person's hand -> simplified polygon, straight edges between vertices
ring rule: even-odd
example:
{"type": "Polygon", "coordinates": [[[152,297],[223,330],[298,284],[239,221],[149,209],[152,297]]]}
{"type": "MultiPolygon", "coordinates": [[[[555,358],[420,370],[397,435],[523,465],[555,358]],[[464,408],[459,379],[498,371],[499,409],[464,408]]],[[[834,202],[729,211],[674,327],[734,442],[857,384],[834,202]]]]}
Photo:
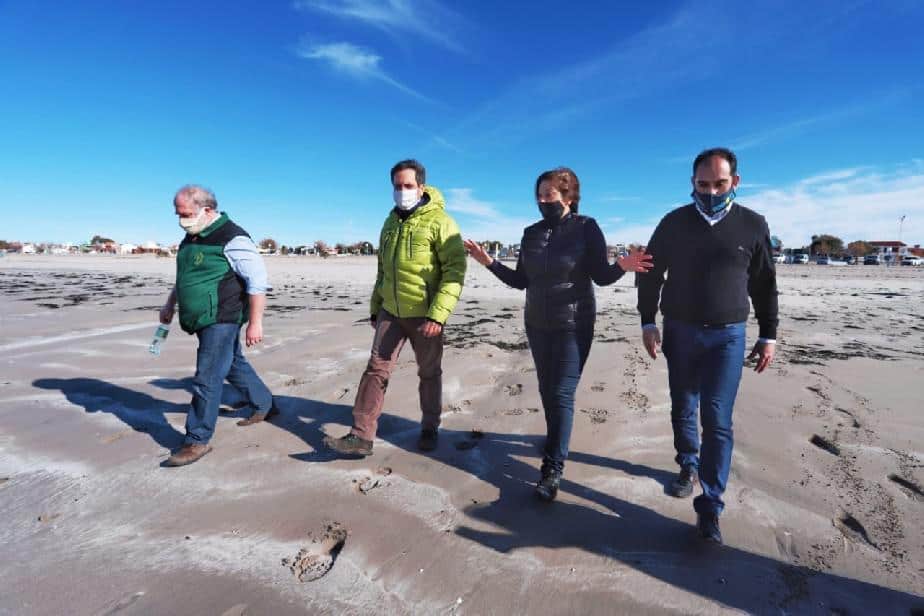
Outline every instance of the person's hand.
{"type": "Polygon", "coordinates": [[[442,325],[434,321],[427,320],[426,322],[421,325],[418,329],[424,337],[430,338],[435,337],[440,335],[442,331],[442,325]]]}
{"type": "Polygon", "coordinates": [[[747,359],[750,360],[756,357],[758,360],[754,369],[757,373],[761,373],[769,366],[773,359],[775,351],[775,343],[771,343],[758,341],[753,348],[747,359]]]}
{"type": "Polygon", "coordinates": [[[159,311],[159,322],[166,325],[170,324],[173,318],[175,309],[172,304],[165,304],[159,311]]]}
{"type": "Polygon", "coordinates": [[[246,346],[251,347],[263,341],[263,331],[262,322],[258,321],[250,321],[247,326],[245,336],[246,346]]]}
{"type": "Polygon", "coordinates": [[[468,254],[473,257],[476,261],[485,266],[489,266],[493,262],[493,258],[489,256],[482,246],[470,239],[466,239],[463,243],[468,254]]]}
{"type": "Polygon", "coordinates": [[[648,353],[652,359],[657,359],[659,350],[661,346],[661,337],[659,329],[656,327],[643,328],[643,343],[648,353]]]}
{"type": "Polygon", "coordinates": [[[632,249],[625,257],[618,257],[616,261],[621,269],[625,272],[635,272],[644,273],[648,271],[652,268],[652,256],[645,253],[645,247],[637,249],[632,249]]]}

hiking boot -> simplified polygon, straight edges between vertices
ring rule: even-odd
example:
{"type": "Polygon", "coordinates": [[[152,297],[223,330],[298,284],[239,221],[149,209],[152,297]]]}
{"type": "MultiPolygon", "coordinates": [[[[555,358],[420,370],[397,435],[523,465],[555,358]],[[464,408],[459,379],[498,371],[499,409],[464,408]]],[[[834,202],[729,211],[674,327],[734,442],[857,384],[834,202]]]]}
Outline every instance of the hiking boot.
{"type": "Polygon", "coordinates": [[[698,514],[697,523],[697,528],[700,535],[705,541],[721,545],[723,542],[721,533],[719,528],[718,515],[713,513],[708,514],[698,514]]]}
{"type": "Polygon", "coordinates": [[[212,450],[212,447],[206,444],[186,444],[177,452],[172,455],[169,459],[164,462],[164,466],[169,467],[177,467],[192,464],[204,456],[212,450]]]}
{"type": "Polygon", "coordinates": [[[437,448],[438,440],[438,430],[433,428],[426,428],[421,431],[417,445],[419,450],[424,451],[432,451],[437,448]]]}
{"type": "Polygon", "coordinates": [[[368,456],[372,454],[373,442],[363,439],[352,433],[350,433],[343,437],[338,439],[326,435],[323,441],[327,447],[343,455],[349,455],[368,456]]]}
{"type": "Polygon", "coordinates": [[[683,467],[676,478],[672,481],[667,490],[670,495],[680,498],[689,497],[692,493],[694,485],[698,480],[698,476],[696,468],[692,465],[688,465],[683,467]]]}
{"type": "Polygon", "coordinates": [[[236,422],[238,426],[247,426],[259,423],[265,420],[269,420],[281,414],[274,400],[270,410],[266,413],[255,413],[249,417],[236,422]]]}
{"type": "Polygon", "coordinates": [[[536,494],[538,498],[546,502],[551,502],[556,498],[561,479],[561,472],[543,466],[541,478],[536,487],[536,494]]]}

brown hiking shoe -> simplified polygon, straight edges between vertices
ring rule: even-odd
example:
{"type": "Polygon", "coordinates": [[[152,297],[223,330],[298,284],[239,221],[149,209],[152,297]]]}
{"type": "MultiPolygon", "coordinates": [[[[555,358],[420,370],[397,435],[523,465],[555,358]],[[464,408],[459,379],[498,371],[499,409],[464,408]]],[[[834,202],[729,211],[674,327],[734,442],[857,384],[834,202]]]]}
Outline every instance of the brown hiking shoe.
{"type": "Polygon", "coordinates": [[[237,421],[237,426],[247,426],[259,423],[265,420],[269,420],[281,414],[280,412],[274,403],[270,410],[266,413],[255,413],[248,418],[237,421]]]}
{"type": "Polygon", "coordinates": [[[344,455],[349,455],[368,456],[372,454],[373,442],[363,439],[352,433],[350,433],[343,437],[338,439],[329,436],[325,437],[323,441],[328,448],[344,455]]]}
{"type": "Polygon", "coordinates": [[[178,467],[194,463],[212,450],[212,446],[205,444],[186,444],[177,452],[170,457],[164,464],[164,466],[171,467],[178,467]]]}

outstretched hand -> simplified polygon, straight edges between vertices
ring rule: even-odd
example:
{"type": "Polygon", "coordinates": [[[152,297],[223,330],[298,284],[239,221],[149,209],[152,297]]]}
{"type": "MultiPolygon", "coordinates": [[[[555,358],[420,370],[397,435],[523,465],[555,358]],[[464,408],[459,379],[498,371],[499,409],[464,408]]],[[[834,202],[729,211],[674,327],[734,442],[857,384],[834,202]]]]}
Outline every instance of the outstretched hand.
{"type": "Polygon", "coordinates": [[[475,259],[476,261],[485,266],[489,266],[493,262],[493,258],[487,253],[481,245],[469,239],[464,240],[464,245],[467,253],[475,259]]]}
{"type": "Polygon", "coordinates": [[[626,256],[617,258],[617,263],[624,272],[633,272],[644,273],[648,271],[653,267],[652,256],[646,253],[644,247],[636,249],[632,249],[626,256]]]}

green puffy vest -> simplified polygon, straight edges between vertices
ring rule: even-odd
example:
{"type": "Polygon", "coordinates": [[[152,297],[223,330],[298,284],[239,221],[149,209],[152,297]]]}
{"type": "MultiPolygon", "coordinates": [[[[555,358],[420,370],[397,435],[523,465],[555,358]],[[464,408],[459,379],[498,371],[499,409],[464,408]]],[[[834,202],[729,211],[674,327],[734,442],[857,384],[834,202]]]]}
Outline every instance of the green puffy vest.
{"type": "Polygon", "coordinates": [[[461,295],[466,267],[466,254],[459,229],[454,220],[446,213],[444,200],[440,191],[430,185],[423,190],[429,197],[429,202],[419,207],[404,221],[393,210],[382,227],[379,244],[377,277],[370,304],[370,312],[374,316],[382,309],[397,317],[426,317],[442,324],[447,321],[461,295]]]}
{"type": "Polygon", "coordinates": [[[179,247],[176,259],[176,289],[180,325],[183,330],[191,334],[214,323],[245,323],[248,312],[248,298],[244,283],[233,271],[224,253],[225,245],[235,237],[248,234],[229,219],[225,212],[218,219],[197,235],[186,235],[179,247]]]}

